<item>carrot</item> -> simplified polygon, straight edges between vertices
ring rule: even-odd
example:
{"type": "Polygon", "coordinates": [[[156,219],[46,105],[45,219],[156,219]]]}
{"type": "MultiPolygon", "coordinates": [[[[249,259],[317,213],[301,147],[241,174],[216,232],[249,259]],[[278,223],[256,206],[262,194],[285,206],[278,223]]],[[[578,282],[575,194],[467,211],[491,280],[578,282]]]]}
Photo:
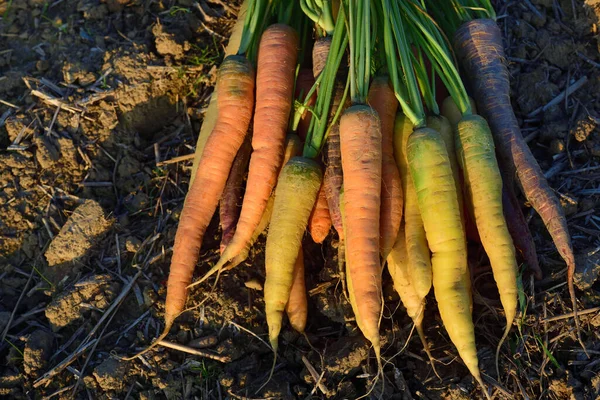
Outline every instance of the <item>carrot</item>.
{"type": "Polygon", "coordinates": [[[285,138],[292,101],[298,42],[298,35],[290,26],[275,23],[266,29],[261,39],[258,52],[256,105],[252,142],[253,152],[251,157],[245,194],[239,219],[234,236],[218,262],[219,269],[238,255],[248,244],[261,219],[274,186],[283,161],[285,138]]]}
{"type": "MultiPolygon", "coordinates": [[[[510,102],[509,74],[504,62],[505,58],[501,32],[494,20],[488,19],[474,19],[463,24],[455,33],[455,49],[474,90],[474,97],[482,114],[489,122],[503,167],[508,168],[507,176],[512,176],[516,173],[525,196],[543,220],[560,254],[567,266],[567,278],[570,297],[572,302],[578,337],[581,346],[585,349],[580,332],[579,320],[577,316],[577,301],[573,281],[575,269],[575,260],[565,214],[560,202],[550,187],[521,133],[510,102]]],[[[507,185],[513,185],[510,180],[507,185]]]]}
{"type": "MultiPolygon", "coordinates": [[[[269,199],[260,221],[251,238],[247,246],[235,257],[228,263],[227,267],[224,267],[218,263],[209,270],[203,277],[193,283],[188,287],[192,287],[202,283],[216,272],[228,271],[236,267],[247,258],[251,247],[265,230],[270,223],[274,202],[274,193],[272,193],[269,199]]],[[[284,155],[284,165],[293,157],[297,156],[301,153],[302,145],[300,138],[294,134],[288,134],[286,138],[286,147],[284,155]]]]}
{"type": "MultiPolygon", "coordinates": [[[[471,308],[472,304],[465,235],[454,175],[446,145],[440,133],[433,129],[427,128],[422,96],[429,108],[437,114],[437,105],[433,99],[431,87],[427,82],[427,74],[423,74],[423,68],[414,68],[407,36],[420,45],[422,50],[453,95],[457,93],[466,97],[462,83],[455,68],[438,27],[425,12],[422,1],[393,2],[389,0],[382,0],[386,6],[391,7],[391,25],[384,19],[386,47],[390,48],[395,38],[400,58],[402,78],[409,90],[402,90],[396,66],[397,60],[395,52],[386,55],[396,94],[402,106],[403,112],[415,127],[413,133],[409,135],[406,151],[410,175],[417,194],[418,205],[432,257],[433,286],[441,317],[445,327],[461,358],[486,395],[490,399],[479,370],[471,308]],[[418,80],[425,83],[418,84],[415,73],[419,74],[418,80]]],[[[470,112],[468,101],[464,104],[464,98],[460,97],[461,112],[470,112]]]]}
{"type": "Polygon", "coordinates": [[[432,273],[431,258],[421,214],[419,210],[417,194],[410,174],[406,151],[408,140],[413,131],[413,124],[404,114],[399,113],[395,122],[394,133],[394,144],[395,158],[399,168],[404,196],[404,224],[408,263],[408,274],[411,284],[420,298],[424,299],[431,290],[432,282],[432,273]]]}
{"type": "Polygon", "coordinates": [[[457,125],[457,146],[458,158],[463,171],[473,210],[478,231],[485,250],[488,255],[505,313],[507,324],[503,335],[497,348],[496,357],[496,368],[499,376],[498,358],[501,346],[508,335],[517,312],[517,275],[518,269],[514,246],[504,216],[502,205],[502,181],[495,154],[492,136],[486,121],[480,116],[476,115],[464,116],[457,125]]]}
{"type": "Polygon", "coordinates": [[[381,121],[382,147],[382,158],[380,228],[380,253],[385,260],[394,245],[402,217],[403,192],[398,168],[394,159],[393,148],[393,140],[394,122],[398,105],[394,92],[389,85],[387,77],[376,77],[371,84],[367,101],[377,113],[381,121]]]}
{"type": "Polygon", "coordinates": [[[342,116],[340,126],[340,145],[344,178],[344,189],[343,206],[346,217],[343,222],[346,254],[346,274],[350,300],[359,328],[372,344],[379,363],[380,353],[379,321],[381,312],[381,266],[379,256],[379,228],[382,160],[381,143],[382,138],[380,121],[377,114],[372,108],[362,105],[354,105],[346,110],[342,116]]]}
{"type": "Polygon", "coordinates": [[[326,64],[332,41],[332,36],[326,36],[316,40],[313,46],[312,54],[313,66],[313,76],[315,79],[320,75],[324,68],[326,64]]]}
{"type": "Polygon", "coordinates": [[[472,317],[470,308],[471,304],[468,275],[466,244],[450,162],[443,140],[438,132],[428,128],[421,128],[414,131],[409,137],[407,147],[407,155],[410,172],[417,193],[419,206],[432,255],[433,285],[442,321],[452,341],[455,345],[463,361],[476,380],[484,387],[479,370],[472,317]]]}
{"type": "MultiPolygon", "coordinates": [[[[190,182],[190,188],[195,179],[199,163],[207,141],[216,124],[218,115],[218,82],[211,96],[210,101],[204,116],[198,137],[191,173],[190,182]]],[[[244,0],[241,6],[238,14],[238,18],[232,30],[232,32],[225,50],[225,57],[235,54],[242,40],[242,35],[248,7],[249,0],[244,0]]]]}
{"type": "Polygon", "coordinates": [[[413,320],[416,329],[425,351],[428,356],[434,372],[440,378],[436,370],[433,357],[430,351],[423,328],[423,323],[425,303],[425,299],[419,295],[410,281],[408,266],[408,255],[407,251],[404,224],[402,223],[399,229],[396,241],[392,249],[387,258],[387,267],[393,281],[394,288],[399,295],[409,317],[413,320]]]}
{"type": "Polygon", "coordinates": [[[248,60],[240,56],[227,56],[218,71],[218,114],[215,126],[209,137],[200,162],[195,180],[186,197],[175,239],[167,288],[167,296],[165,304],[165,323],[164,336],[169,331],[177,315],[183,311],[187,296],[187,287],[190,283],[198,257],[204,233],[214,213],[225,186],[228,174],[237,152],[242,144],[248,130],[254,104],[254,71],[248,60]]]}
{"type": "Polygon", "coordinates": [[[265,301],[266,317],[269,328],[269,340],[275,354],[277,353],[279,333],[281,329],[282,317],[289,299],[293,281],[294,268],[301,245],[301,241],[314,203],[316,199],[322,178],[321,168],[315,161],[301,157],[293,157],[283,168],[276,190],[272,219],[267,237],[265,260],[266,269],[265,294],[265,301]]]}
{"type": "Polygon", "coordinates": [[[540,268],[537,256],[535,244],[528,226],[513,189],[508,188],[504,182],[503,189],[503,209],[508,228],[515,246],[521,257],[526,263],[528,267],[532,272],[537,280],[542,279],[542,272],[540,268]]]}
{"type": "MultiPolygon", "coordinates": [[[[542,275],[537,256],[534,242],[522,212],[519,207],[512,185],[507,185],[507,182],[511,182],[512,178],[505,173],[505,169],[499,162],[503,180],[502,201],[502,205],[508,228],[515,246],[537,279],[541,279],[542,275]]],[[[448,118],[453,126],[456,126],[462,117],[461,113],[453,99],[449,96],[444,101],[442,107],[442,114],[448,118]]],[[[471,226],[470,221],[474,221],[474,216],[470,213],[465,216],[471,220],[466,222],[467,238],[482,242],[475,227],[474,231],[470,231],[471,226]]],[[[476,107],[473,99],[469,98],[471,105],[472,113],[476,115],[476,107]]],[[[468,208],[472,211],[472,206],[468,208]]]]}
{"type": "Polygon", "coordinates": [[[341,160],[340,141],[339,122],[337,122],[330,127],[329,134],[327,141],[326,166],[324,177],[323,186],[328,206],[331,222],[338,234],[338,270],[339,278],[342,284],[342,291],[345,296],[347,292],[344,262],[345,262],[345,249],[344,238],[343,221],[340,204],[340,193],[343,182],[343,178],[341,160]]]}
{"type": "Polygon", "coordinates": [[[293,273],[293,281],[288,302],[285,308],[290,324],[297,332],[304,333],[307,320],[307,296],[305,284],[304,267],[304,258],[302,248],[302,246],[300,246],[293,273]]]}
{"type": "MultiPolygon", "coordinates": [[[[445,142],[451,162],[454,174],[462,217],[467,239],[481,244],[481,240],[475,224],[475,218],[473,214],[473,207],[468,197],[465,199],[462,194],[462,189],[461,184],[463,180],[456,156],[454,134],[454,130],[462,118],[462,113],[452,97],[448,95],[442,103],[441,114],[451,127],[448,134],[448,124],[444,129],[440,131],[445,142]]],[[[469,102],[471,106],[472,113],[475,114],[474,107],[474,101],[469,96],[469,102]]],[[[430,126],[430,121],[428,118],[428,126],[430,126]]]]}
{"type": "Polygon", "coordinates": [[[315,243],[322,243],[328,235],[331,227],[331,220],[324,188],[321,184],[318,195],[309,219],[308,227],[312,238],[315,243]]]}
{"type": "MultiPolygon", "coordinates": [[[[327,200],[330,215],[332,223],[338,234],[340,240],[343,240],[343,229],[339,203],[339,195],[343,180],[341,160],[339,122],[335,122],[330,128],[327,140],[326,165],[324,180],[324,189],[327,200]]],[[[337,109],[341,103],[343,95],[343,88],[338,85],[335,90],[334,99],[332,103],[332,109],[337,109]]],[[[343,103],[343,111],[348,104],[343,103]]]]}
{"type": "Polygon", "coordinates": [[[239,205],[241,202],[244,189],[244,181],[246,169],[250,158],[251,150],[251,137],[248,135],[240,148],[231,168],[223,194],[220,201],[219,211],[221,230],[222,228],[222,237],[220,247],[221,254],[233,236],[235,231],[235,227],[239,214],[239,205]]]}
{"type": "Polygon", "coordinates": [[[459,209],[461,212],[461,220],[465,221],[463,217],[464,211],[464,203],[461,184],[460,170],[455,148],[455,136],[449,119],[442,115],[433,115],[427,117],[427,126],[439,132],[444,142],[452,170],[459,205],[459,209]]]}
{"type": "MultiPolygon", "coordinates": [[[[299,70],[296,80],[295,98],[303,103],[306,96],[314,84],[315,82],[311,70],[303,68],[299,70]]],[[[298,136],[304,141],[310,125],[312,117],[312,113],[306,109],[300,118],[297,129],[298,136]]],[[[316,93],[314,93],[309,100],[306,105],[310,107],[313,106],[316,100],[316,93]]]]}
{"type": "MultiPolygon", "coordinates": [[[[447,118],[450,123],[452,128],[454,128],[462,117],[462,114],[452,97],[448,96],[443,100],[441,110],[441,114],[447,118]]],[[[475,101],[469,96],[469,101],[471,108],[472,114],[477,114],[477,111],[475,101]]]]}

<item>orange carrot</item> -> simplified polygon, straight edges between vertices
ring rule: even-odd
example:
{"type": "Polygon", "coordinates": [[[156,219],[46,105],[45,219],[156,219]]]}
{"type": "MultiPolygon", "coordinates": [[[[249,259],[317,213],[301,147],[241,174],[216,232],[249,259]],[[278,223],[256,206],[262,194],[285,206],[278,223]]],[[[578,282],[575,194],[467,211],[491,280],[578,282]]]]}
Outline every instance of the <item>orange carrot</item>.
{"type": "Polygon", "coordinates": [[[395,116],[399,104],[392,89],[389,85],[387,77],[379,77],[372,80],[367,101],[377,113],[381,121],[382,147],[382,175],[380,223],[380,250],[382,257],[386,259],[396,240],[402,217],[403,195],[399,171],[393,155],[393,136],[395,116]]]}
{"type": "Polygon", "coordinates": [[[251,154],[251,136],[248,135],[240,148],[231,168],[223,194],[220,201],[219,212],[222,235],[220,247],[221,254],[228,244],[233,236],[235,231],[235,227],[239,216],[239,208],[243,195],[245,174],[251,154]]]}
{"type": "Polygon", "coordinates": [[[332,42],[332,38],[330,36],[326,36],[316,40],[313,46],[312,54],[313,64],[313,77],[316,79],[321,73],[325,66],[332,42]]]}
{"type": "MultiPolygon", "coordinates": [[[[272,193],[269,199],[260,221],[251,238],[247,246],[234,258],[224,267],[217,263],[202,277],[190,285],[190,287],[195,286],[202,283],[215,273],[219,273],[230,270],[236,267],[247,258],[250,251],[250,247],[255,243],[258,238],[266,229],[270,222],[273,210],[275,193],[272,193]]],[[[287,164],[290,159],[299,155],[302,150],[302,146],[300,138],[295,134],[288,134],[286,138],[286,145],[283,165],[287,164]]]]}
{"type": "Polygon", "coordinates": [[[290,324],[297,332],[304,333],[307,320],[307,296],[305,284],[304,259],[302,246],[301,245],[294,268],[293,277],[293,281],[288,302],[285,308],[290,324]]]}
{"type": "Polygon", "coordinates": [[[318,196],[312,211],[309,221],[308,227],[312,238],[315,243],[322,243],[328,235],[331,227],[331,220],[324,188],[323,184],[319,190],[318,196]]]}
{"type": "MultiPolygon", "coordinates": [[[[190,180],[190,187],[193,183],[206,142],[216,123],[218,111],[217,107],[219,90],[215,87],[211,96],[209,104],[204,115],[197,141],[196,146],[190,180]]],[[[248,7],[249,0],[244,0],[241,5],[238,14],[238,18],[233,28],[227,45],[225,49],[224,58],[235,54],[238,52],[244,29],[245,21],[247,17],[248,7]]]]}
{"type": "Polygon", "coordinates": [[[372,343],[378,362],[380,362],[380,347],[379,324],[381,309],[381,268],[379,250],[379,228],[382,160],[381,147],[381,125],[378,115],[372,108],[362,105],[354,105],[345,111],[341,118],[340,129],[340,143],[344,181],[343,209],[344,215],[344,236],[346,253],[347,281],[351,304],[359,327],[367,339],[372,343]]]}
{"type": "MultiPolygon", "coordinates": [[[[343,178],[341,160],[339,122],[335,122],[330,128],[327,140],[326,149],[326,168],[324,176],[324,189],[327,200],[330,217],[340,239],[343,240],[343,229],[339,201],[340,190],[343,182],[343,178]]],[[[336,111],[342,101],[344,88],[339,85],[335,88],[335,94],[331,109],[336,111]]],[[[347,101],[343,106],[345,109],[348,105],[347,101]]]]}
{"type": "Polygon", "coordinates": [[[258,52],[256,103],[252,143],[253,151],[250,162],[247,184],[241,212],[234,236],[229,245],[224,251],[218,264],[220,268],[241,253],[248,245],[256,228],[259,224],[276,181],[283,161],[286,134],[292,101],[295,71],[297,58],[298,36],[293,28],[282,24],[274,24],[266,29],[261,39],[258,52]]]}
{"type": "Polygon", "coordinates": [[[254,104],[254,71],[248,60],[240,56],[229,56],[223,61],[218,73],[218,114],[215,126],[209,137],[201,158],[195,180],[186,197],[174,243],[165,306],[165,328],[162,337],[166,336],[176,318],[184,309],[187,296],[187,287],[191,282],[205,231],[209,224],[224,189],[229,171],[248,130],[254,104]]]}

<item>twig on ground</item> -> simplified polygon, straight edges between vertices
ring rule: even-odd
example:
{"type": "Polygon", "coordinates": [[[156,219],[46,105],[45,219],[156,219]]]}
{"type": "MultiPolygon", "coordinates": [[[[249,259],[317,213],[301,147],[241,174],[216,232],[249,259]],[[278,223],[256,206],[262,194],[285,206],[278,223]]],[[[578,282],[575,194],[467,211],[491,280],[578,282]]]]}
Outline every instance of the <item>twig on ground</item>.
{"type": "MultiPolygon", "coordinates": [[[[546,323],[574,317],[574,312],[569,312],[571,313],[568,313],[543,319],[543,322],[547,322],[546,323]]],[[[577,311],[577,315],[579,316],[588,314],[598,312],[600,311],[600,307],[594,307],[596,308],[592,308],[580,311],[577,311]]]]}
{"type": "Polygon", "coordinates": [[[224,355],[220,355],[205,351],[196,349],[186,346],[175,343],[169,342],[164,340],[160,340],[157,344],[169,348],[184,352],[202,357],[207,358],[223,363],[227,363],[231,361],[231,357],[224,355]]]}
{"type": "MultiPolygon", "coordinates": [[[[325,386],[322,381],[325,371],[324,371],[319,375],[308,359],[303,355],[302,360],[307,369],[311,375],[315,382],[315,388],[318,388],[323,394],[327,396],[329,392],[327,388],[325,386]]],[[[314,393],[314,388],[313,391],[314,393]]]]}
{"type": "Polygon", "coordinates": [[[527,115],[527,118],[531,118],[536,116],[542,112],[545,111],[551,107],[558,104],[565,99],[565,97],[570,95],[581,88],[586,84],[588,80],[587,76],[584,76],[581,78],[572,85],[570,85],[567,89],[563,91],[552,100],[545,105],[536,109],[527,115]]]}
{"type": "Polygon", "coordinates": [[[158,167],[170,164],[186,161],[194,158],[194,154],[192,153],[193,154],[189,154],[176,157],[156,163],[158,167]]]}
{"type": "MultiPolygon", "coordinates": [[[[94,345],[97,341],[97,339],[93,339],[84,346],[80,348],[62,361],[57,365],[49,371],[47,372],[35,381],[34,380],[33,387],[38,388],[46,383],[61,372],[74,361],[82,354],[94,345]]],[[[104,338],[106,338],[110,335],[108,335],[104,338]]]]}

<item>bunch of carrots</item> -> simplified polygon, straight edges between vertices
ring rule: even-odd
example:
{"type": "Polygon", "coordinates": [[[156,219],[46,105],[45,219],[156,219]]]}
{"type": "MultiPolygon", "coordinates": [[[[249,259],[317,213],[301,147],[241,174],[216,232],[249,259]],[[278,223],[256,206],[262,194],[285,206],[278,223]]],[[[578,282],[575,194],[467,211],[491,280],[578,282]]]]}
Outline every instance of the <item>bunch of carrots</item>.
{"type": "Polygon", "coordinates": [[[267,230],[264,296],[270,343],[276,356],[285,313],[292,327],[303,334],[308,320],[302,241],[306,229],[317,244],[335,231],[339,240],[340,274],[360,330],[372,345],[382,371],[379,325],[382,313],[382,273],[385,266],[434,366],[423,331],[426,300],[432,286],[443,324],[466,366],[488,396],[479,371],[473,321],[470,273],[467,263],[467,239],[479,241],[487,253],[505,315],[505,330],[496,352],[496,369],[501,346],[517,315],[518,260],[524,261],[537,278],[542,277],[533,242],[515,195],[516,180],[528,201],[539,212],[568,268],[568,283],[577,322],[573,284],[574,256],[563,210],[521,135],[509,98],[509,80],[503,53],[502,38],[490,0],[297,0],[247,0],[233,33],[201,131],[190,185],[176,235],[167,290],[164,338],[178,315],[184,311],[189,288],[242,263],[260,234],[267,230]],[[218,206],[222,231],[221,258],[204,276],[192,283],[203,236],[218,206]],[[458,72],[464,68],[473,100],[458,72]],[[450,95],[438,102],[440,92],[450,95]]]}

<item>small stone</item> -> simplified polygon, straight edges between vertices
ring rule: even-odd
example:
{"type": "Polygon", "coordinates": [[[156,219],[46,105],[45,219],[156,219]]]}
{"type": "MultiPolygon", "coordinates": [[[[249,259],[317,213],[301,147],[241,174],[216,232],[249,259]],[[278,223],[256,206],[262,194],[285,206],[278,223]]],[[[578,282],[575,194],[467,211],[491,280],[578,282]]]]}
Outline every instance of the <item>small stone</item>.
{"type": "Polygon", "coordinates": [[[127,372],[129,369],[129,363],[113,358],[109,358],[96,367],[93,374],[101,388],[106,391],[112,390],[121,391],[125,388],[125,380],[127,372]]]}
{"type": "Polygon", "coordinates": [[[234,378],[230,373],[226,372],[220,377],[220,381],[219,381],[222,386],[226,388],[230,388],[234,383],[234,378]]]}
{"type": "Polygon", "coordinates": [[[156,388],[163,390],[167,388],[169,386],[167,381],[165,379],[158,377],[156,377],[152,379],[152,385],[156,388]]]}
{"type": "Polygon", "coordinates": [[[176,338],[177,342],[183,344],[187,343],[188,339],[188,332],[183,330],[179,330],[176,336],[176,338]]]}
{"type": "Polygon", "coordinates": [[[579,203],[579,207],[581,212],[585,212],[590,210],[596,207],[596,201],[590,197],[584,197],[579,203]]]}
{"type": "Polygon", "coordinates": [[[164,26],[160,24],[157,24],[153,27],[152,32],[155,37],[155,41],[156,51],[163,56],[171,56],[177,59],[182,58],[186,50],[189,50],[189,43],[182,38],[178,34],[167,31],[164,26]]]}
{"type": "Polygon", "coordinates": [[[550,146],[550,150],[553,155],[559,154],[563,152],[565,149],[565,145],[563,140],[555,138],[551,141],[550,146]]]}
{"type": "Polygon", "coordinates": [[[142,400],[154,400],[155,398],[153,391],[149,390],[148,391],[144,391],[139,393],[139,399],[142,400]]]}
{"type": "Polygon", "coordinates": [[[576,266],[574,280],[575,285],[581,290],[585,290],[590,289],[597,279],[600,273],[600,251],[597,249],[589,249],[591,250],[582,252],[576,259],[576,266]]]}
{"type": "Polygon", "coordinates": [[[600,396],[600,374],[596,374],[591,380],[591,385],[594,392],[595,396],[600,396]]]}
{"type": "Polygon", "coordinates": [[[358,372],[363,361],[368,357],[369,351],[369,346],[364,338],[358,337],[342,337],[328,348],[327,356],[325,360],[326,369],[334,376],[342,376],[350,378],[358,372]]]}
{"type": "Polygon", "coordinates": [[[93,200],[87,200],[75,209],[65,224],[61,229],[58,235],[54,237],[45,254],[46,259],[49,265],[53,266],[68,262],[77,261],[82,260],[94,246],[107,232],[112,225],[112,221],[106,218],[103,210],[99,203],[93,200]]]}
{"type": "Polygon", "coordinates": [[[56,331],[68,325],[81,317],[84,312],[89,309],[81,307],[81,303],[88,303],[93,307],[99,309],[106,309],[116,295],[118,288],[118,283],[111,283],[111,278],[107,275],[96,275],[76,283],[70,290],[63,293],[52,301],[46,308],[45,315],[49,322],[52,329],[56,331]]]}
{"type": "Polygon", "coordinates": [[[126,238],[125,243],[125,248],[127,252],[134,253],[138,251],[141,246],[142,242],[141,240],[134,236],[130,236],[126,238]]]}
{"type": "Polygon", "coordinates": [[[596,314],[590,321],[590,322],[593,326],[597,328],[600,327],[600,314],[596,314]]]}
{"type": "MultiPolygon", "coordinates": [[[[140,191],[140,192],[134,194],[132,193],[126,196],[124,200],[124,204],[128,207],[127,208],[133,212],[143,210],[151,206],[151,200],[149,196],[145,193],[140,191]]],[[[136,182],[133,180],[129,180],[129,182],[136,182]]]]}
{"type": "Polygon", "coordinates": [[[49,61],[45,60],[40,60],[36,62],[36,69],[41,72],[45,71],[49,69],[50,65],[49,61]]]}
{"type": "Polygon", "coordinates": [[[10,142],[14,142],[20,133],[27,134],[32,130],[27,128],[26,119],[18,116],[13,118],[8,118],[5,122],[5,128],[7,132],[8,136],[10,142]]]}
{"type": "Polygon", "coordinates": [[[122,11],[125,5],[126,5],[131,1],[129,0],[104,0],[104,1],[107,5],[109,11],[113,13],[117,13],[122,11]]]}
{"type": "Polygon", "coordinates": [[[36,159],[41,168],[45,170],[52,168],[55,162],[59,160],[60,154],[55,144],[51,142],[49,138],[45,136],[39,136],[33,140],[37,147],[36,152],[36,159]]]}
{"type": "Polygon", "coordinates": [[[34,378],[38,377],[40,372],[44,369],[51,355],[53,340],[53,335],[46,331],[39,329],[30,334],[23,352],[24,364],[24,370],[26,374],[34,378]]]}
{"type": "Polygon", "coordinates": [[[252,289],[259,291],[262,291],[263,289],[263,285],[256,279],[251,279],[247,281],[244,284],[247,288],[252,289]]]}
{"type": "Polygon", "coordinates": [[[586,140],[596,127],[598,123],[593,119],[586,115],[582,115],[571,129],[569,134],[573,135],[578,142],[582,142],[586,140]]]}
{"type": "Polygon", "coordinates": [[[94,377],[95,376],[90,375],[86,375],[83,379],[86,388],[96,391],[95,390],[99,390],[99,386],[98,383],[94,377]]]}
{"type": "Polygon", "coordinates": [[[143,293],[144,305],[147,307],[151,307],[157,300],[157,295],[155,291],[149,286],[148,286],[144,288],[143,293]]]}

